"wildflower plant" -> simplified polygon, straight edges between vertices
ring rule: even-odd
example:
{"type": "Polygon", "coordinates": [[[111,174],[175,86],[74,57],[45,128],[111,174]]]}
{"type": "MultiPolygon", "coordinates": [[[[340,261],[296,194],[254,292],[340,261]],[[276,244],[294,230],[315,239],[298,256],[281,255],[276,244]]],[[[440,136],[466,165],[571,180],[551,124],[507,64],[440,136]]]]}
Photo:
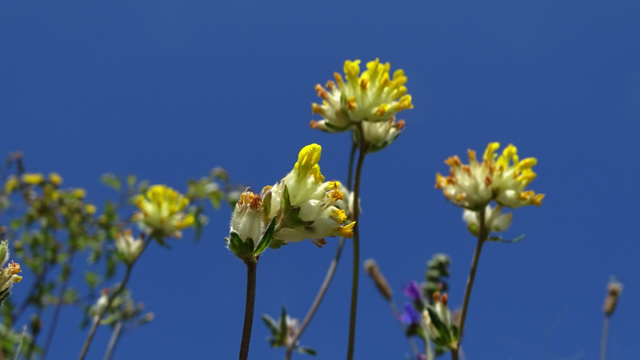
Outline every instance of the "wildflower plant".
{"type": "Polygon", "coordinates": [[[500,232],[505,230],[511,225],[512,213],[501,214],[503,207],[516,208],[528,205],[541,205],[544,194],[537,194],[525,188],[538,176],[531,168],[538,163],[535,158],[527,158],[520,160],[515,145],[509,144],[498,157],[496,153],[500,146],[498,142],[491,142],[486,148],[481,163],[477,161],[475,151],[468,150],[469,165],[463,164],[457,155],[447,159],[445,163],[450,166],[450,174],[446,177],[437,172],[435,188],[442,190],[445,198],[453,204],[464,209],[463,217],[470,233],[478,238],[465,293],[458,328],[449,334],[451,339],[456,338],[455,343],[446,344],[451,350],[453,360],[458,359],[470,296],[474,282],[480,254],[484,243],[488,240],[514,243],[521,240],[523,236],[507,242],[498,236],[491,236],[491,232],[500,232]],[[489,206],[492,201],[496,203],[495,207],[489,206]]]}

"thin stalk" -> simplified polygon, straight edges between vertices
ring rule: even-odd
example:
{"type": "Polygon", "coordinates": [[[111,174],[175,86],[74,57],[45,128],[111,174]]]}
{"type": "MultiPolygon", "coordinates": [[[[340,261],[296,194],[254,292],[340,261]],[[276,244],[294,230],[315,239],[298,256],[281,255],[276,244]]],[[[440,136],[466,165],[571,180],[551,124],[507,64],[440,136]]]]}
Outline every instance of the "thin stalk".
{"type": "MultiPolygon", "coordinates": [[[[286,360],[290,360],[296,344],[315,314],[326,293],[334,275],[341,255],[345,240],[341,237],[334,257],[330,265],[324,280],[310,308],[301,325],[295,333],[287,349],[285,357],[286,360]]],[[[357,148],[357,144],[354,143],[351,150],[349,162],[349,166],[346,189],[351,189],[353,168],[353,164],[357,148]]]]}
{"type": "Polygon", "coordinates": [[[35,295],[35,294],[43,283],[50,269],[46,263],[42,270],[36,275],[36,279],[31,288],[27,296],[24,300],[14,311],[11,316],[11,322],[14,323],[18,320],[30,304],[35,295]]]}
{"type": "Polygon", "coordinates": [[[451,350],[452,360],[459,360],[459,351],[461,344],[465,322],[470,298],[471,293],[475,277],[479,259],[483,244],[484,244],[488,236],[488,232],[485,223],[485,209],[479,212],[479,228],[478,241],[472,262],[468,280],[465,291],[461,313],[458,342],[456,348],[451,350]]]}
{"type": "Polygon", "coordinates": [[[246,301],[244,323],[241,343],[239,356],[239,360],[247,360],[248,358],[251,337],[251,333],[253,321],[255,304],[256,281],[257,273],[257,260],[247,260],[245,262],[247,266],[247,282],[246,301]]]}
{"type": "MultiPolygon", "coordinates": [[[[19,359],[19,355],[22,348],[27,334],[27,331],[26,324],[23,328],[22,337],[21,335],[21,340],[17,349],[14,355],[14,360],[18,360],[19,359]]],[[[4,360],[4,356],[2,353],[2,357],[1,360],[4,360]]]]}
{"type": "Polygon", "coordinates": [[[114,327],[114,329],[108,345],[107,350],[104,357],[104,360],[110,360],[112,356],[117,342],[121,334],[122,328],[122,321],[118,321],[114,327]]]}
{"type": "Polygon", "coordinates": [[[602,335],[600,360],[606,360],[606,352],[608,336],[608,331],[609,327],[610,317],[609,315],[606,315],[604,321],[602,335]]]}
{"type": "MultiPolygon", "coordinates": [[[[66,290],[70,277],[70,273],[67,273],[61,285],[60,293],[56,303],[56,306],[54,310],[52,321],[50,325],[42,352],[42,360],[45,360],[48,350],[52,341],[55,330],[63,301],[64,294],[66,290]]],[[[71,265],[73,258],[74,252],[75,251],[71,250],[67,263],[68,267],[71,265]]],[[[66,270],[63,266],[63,275],[66,270]]]]}
{"type": "MultiPolygon", "coordinates": [[[[92,326],[86,339],[79,357],[79,360],[84,360],[99,324],[105,314],[111,306],[116,297],[125,289],[130,277],[135,262],[127,266],[126,273],[122,283],[120,285],[107,299],[107,303],[103,310],[97,313],[94,317],[92,326]]],[[[147,247],[150,242],[155,237],[149,236],[144,244],[143,249],[138,257],[138,260],[142,254],[147,247]]]]}
{"type": "Polygon", "coordinates": [[[355,223],[353,235],[353,275],[350,314],[349,337],[348,345],[347,360],[353,360],[355,341],[356,318],[358,291],[359,271],[360,267],[359,240],[359,223],[358,219],[359,213],[358,199],[360,198],[360,189],[362,168],[368,145],[365,140],[362,125],[360,123],[356,129],[359,133],[357,137],[359,144],[359,153],[355,176],[354,189],[354,196],[353,217],[352,219],[355,223]]]}

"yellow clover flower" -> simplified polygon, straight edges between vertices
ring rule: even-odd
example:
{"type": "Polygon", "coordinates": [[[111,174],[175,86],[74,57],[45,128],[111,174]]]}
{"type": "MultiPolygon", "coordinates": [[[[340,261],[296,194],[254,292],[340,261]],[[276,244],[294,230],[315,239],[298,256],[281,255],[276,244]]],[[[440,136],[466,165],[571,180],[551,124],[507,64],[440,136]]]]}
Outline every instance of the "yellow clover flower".
{"type": "Polygon", "coordinates": [[[22,181],[27,184],[32,185],[38,185],[44,182],[45,180],[44,176],[42,174],[38,173],[26,173],[22,175],[22,181]]]}
{"type": "Polygon", "coordinates": [[[436,173],[436,188],[442,189],[445,197],[455,205],[474,211],[479,211],[484,209],[492,199],[499,205],[514,208],[526,205],[540,205],[544,194],[536,194],[531,190],[525,191],[526,186],[537,176],[530,168],[538,161],[534,158],[519,160],[516,147],[512,145],[507,146],[501,155],[496,159],[495,151],[500,147],[499,143],[493,142],[488,145],[483,156],[483,162],[479,163],[476,159],[476,152],[468,149],[469,164],[464,166],[458,156],[449,157],[445,162],[450,168],[450,175],[446,177],[436,173]]]}
{"type": "Polygon", "coordinates": [[[135,219],[140,221],[153,232],[159,233],[162,237],[168,237],[172,236],[176,238],[181,238],[181,230],[192,225],[195,219],[193,214],[185,215],[182,211],[189,205],[189,200],[171,188],[164,185],[155,185],[150,187],[145,196],[139,194],[136,198],[135,203],[141,212],[135,215],[135,219]]]}
{"type": "Polygon", "coordinates": [[[393,73],[393,78],[389,77],[390,63],[383,64],[377,59],[367,63],[367,70],[360,74],[360,60],[351,61],[347,60],[344,65],[345,81],[339,73],[334,74],[335,82],[331,81],[327,82],[326,89],[318,83],[315,88],[319,97],[323,100],[322,104],[312,103],[312,113],[321,115],[324,119],[310,122],[312,128],[330,132],[347,131],[354,123],[363,122],[378,122],[389,121],[400,111],[413,108],[411,101],[411,96],[407,93],[407,89],[404,85],[408,79],[400,68],[393,73]]]}
{"type": "Polygon", "coordinates": [[[336,206],[338,202],[344,199],[344,195],[340,190],[341,184],[337,181],[325,181],[318,164],[321,154],[321,145],[311,144],[302,149],[292,171],[276,185],[265,187],[262,191],[262,197],[264,205],[263,221],[265,225],[274,217],[279,225],[276,229],[274,239],[280,240],[285,243],[292,242],[297,242],[308,238],[320,245],[324,243],[324,237],[337,236],[352,237],[354,222],[348,222],[345,211],[336,206]],[[284,213],[286,206],[285,187],[288,198],[288,202],[297,219],[289,220],[290,213],[284,213]]]}

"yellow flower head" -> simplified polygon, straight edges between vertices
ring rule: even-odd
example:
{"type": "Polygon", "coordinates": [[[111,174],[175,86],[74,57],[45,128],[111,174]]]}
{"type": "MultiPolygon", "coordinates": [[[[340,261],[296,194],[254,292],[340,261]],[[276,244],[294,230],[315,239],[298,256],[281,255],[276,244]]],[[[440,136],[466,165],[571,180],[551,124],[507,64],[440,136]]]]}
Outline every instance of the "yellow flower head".
{"type": "Polygon", "coordinates": [[[13,175],[6,180],[4,188],[6,194],[11,194],[19,185],[19,181],[17,177],[13,175]]]}
{"type": "Polygon", "coordinates": [[[59,174],[55,173],[50,173],[49,176],[49,180],[53,185],[58,186],[62,184],[63,180],[61,176],[59,174]]]}
{"type": "Polygon", "coordinates": [[[462,164],[458,156],[451,157],[444,162],[450,166],[450,175],[446,177],[436,173],[436,188],[442,189],[446,198],[456,205],[475,211],[479,211],[485,208],[491,200],[495,200],[499,205],[514,208],[526,205],[535,205],[539,206],[544,195],[536,194],[532,191],[524,191],[525,187],[537,176],[530,168],[536,164],[536,159],[530,158],[519,160],[516,147],[512,145],[507,146],[501,155],[496,160],[496,151],[500,145],[497,141],[488,145],[483,156],[483,162],[479,163],[476,159],[476,152],[468,149],[469,165],[462,164]]]}
{"type": "Polygon", "coordinates": [[[184,197],[176,191],[165,185],[155,185],[150,187],[145,196],[139,194],[136,198],[135,203],[141,212],[135,215],[135,219],[140,221],[152,231],[161,234],[162,238],[172,236],[176,238],[181,238],[181,230],[192,225],[194,221],[194,214],[185,215],[182,211],[188,206],[189,200],[184,197]]]}
{"type": "Polygon", "coordinates": [[[344,65],[345,81],[339,73],[334,74],[335,81],[327,82],[326,89],[318,83],[315,88],[319,97],[323,100],[322,104],[312,103],[312,113],[323,116],[323,120],[311,122],[311,127],[329,132],[336,132],[348,130],[352,124],[363,121],[370,122],[388,121],[397,113],[405,109],[412,109],[411,96],[407,94],[407,89],[404,85],[407,80],[403,70],[396,70],[390,78],[390,63],[382,63],[377,59],[366,64],[367,70],[360,74],[360,60],[351,61],[347,60],[344,65]]]}
{"type": "Polygon", "coordinates": [[[296,171],[298,177],[303,178],[313,177],[317,183],[321,183],[324,181],[324,177],[320,171],[320,166],[318,165],[321,155],[321,146],[317,144],[311,144],[306,146],[298,153],[298,161],[294,164],[294,171],[296,171]]]}
{"type": "Polygon", "coordinates": [[[27,173],[22,175],[22,181],[27,184],[33,185],[37,185],[43,183],[45,179],[43,175],[39,173],[27,173]]]}
{"type": "Polygon", "coordinates": [[[345,209],[338,209],[337,204],[346,204],[340,183],[336,181],[325,181],[318,164],[321,156],[321,145],[313,144],[304,147],[299,153],[298,158],[292,171],[276,185],[264,187],[261,194],[264,204],[265,213],[261,215],[265,226],[275,217],[277,223],[281,223],[282,219],[289,216],[295,216],[297,220],[286,219],[283,223],[289,225],[277,227],[274,238],[285,242],[297,242],[308,238],[317,240],[320,244],[323,237],[338,236],[351,237],[354,223],[347,220],[345,209]],[[291,209],[295,209],[295,215],[283,212],[285,188],[287,189],[291,209]]]}
{"type": "Polygon", "coordinates": [[[517,152],[517,148],[511,144],[503,150],[503,154],[499,156],[495,163],[493,176],[492,189],[495,195],[495,200],[498,204],[509,207],[514,208],[526,205],[533,205],[540,206],[545,194],[535,194],[532,190],[525,191],[526,186],[534,180],[537,175],[531,168],[537,163],[537,159],[533,158],[526,158],[520,161],[517,152]]]}

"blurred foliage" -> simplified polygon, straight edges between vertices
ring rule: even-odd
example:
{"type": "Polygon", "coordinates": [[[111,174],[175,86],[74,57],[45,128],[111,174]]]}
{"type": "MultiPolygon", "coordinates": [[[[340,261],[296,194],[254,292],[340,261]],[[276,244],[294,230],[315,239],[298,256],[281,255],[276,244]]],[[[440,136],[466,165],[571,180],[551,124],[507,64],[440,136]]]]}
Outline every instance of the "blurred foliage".
{"type": "MultiPolygon", "coordinates": [[[[63,187],[63,178],[57,173],[46,175],[26,172],[22,154],[17,152],[9,155],[4,165],[0,167],[0,179],[3,185],[0,189],[0,240],[8,239],[11,250],[11,259],[22,265],[24,282],[18,285],[22,288],[18,295],[9,297],[0,309],[1,358],[13,358],[20,347],[20,358],[44,358],[56,330],[56,322],[61,306],[74,306],[84,313],[83,327],[92,321],[91,309],[98,298],[100,285],[113,278],[120,262],[113,243],[115,235],[135,224],[131,220],[134,198],[151,187],[148,180],[139,180],[134,174],[122,177],[111,173],[104,174],[99,180],[116,192],[116,197],[107,201],[100,207],[90,202],[85,189],[74,187],[63,187]],[[41,321],[46,311],[54,315],[45,317],[51,323],[45,324],[41,321]],[[73,281],[74,287],[69,281],[75,274],[84,281],[73,281]],[[14,330],[20,324],[25,324],[25,331],[14,330]],[[88,261],[74,261],[85,257],[88,261]]],[[[190,202],[188,212],[194,213],[196,220],[194,225],[196,239],[200,238],[209,218],[205,215],[207,202],[216,210],[224,203],[233,204],[242,187],[232,185],[225,170],[216,167],[205,177],[188,181],[186,195],[190,202]]],[[[152,313],[143,314],[143,304],[134,304],[129,291],[124,291],[114,301],[101,323],[114,327],[118,324],[120,334],[149,322],[153,317],[152,313]]]]}

